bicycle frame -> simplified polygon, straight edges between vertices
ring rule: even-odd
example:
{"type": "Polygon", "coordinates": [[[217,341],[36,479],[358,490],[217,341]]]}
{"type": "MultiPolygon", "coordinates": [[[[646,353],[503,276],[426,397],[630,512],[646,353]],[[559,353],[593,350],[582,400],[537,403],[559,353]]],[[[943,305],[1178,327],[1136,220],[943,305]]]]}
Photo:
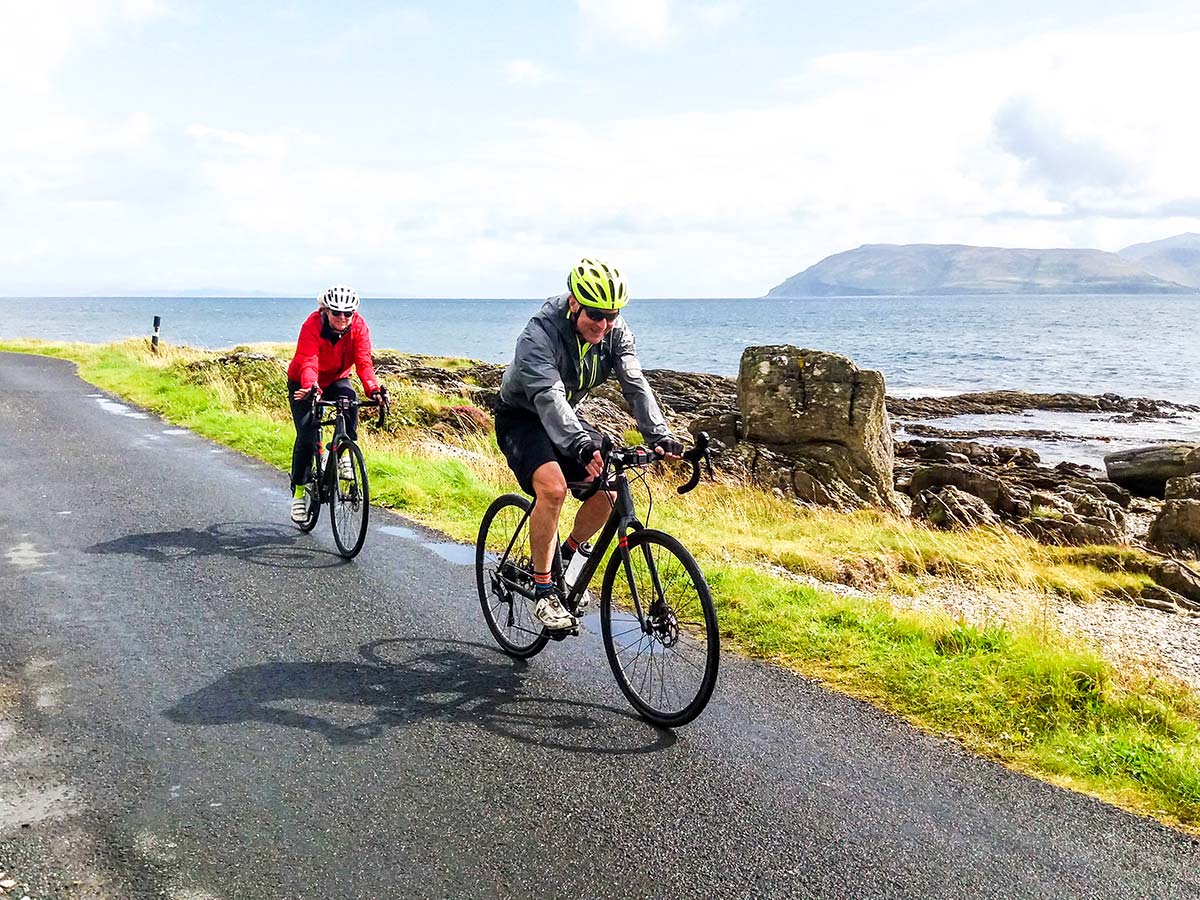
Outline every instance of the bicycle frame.
{"type": "Polygon", "coordinates": [[[313,416],[317,416],[317,444],[314,450],[316,464],[320,464],[322,447],[326,450],[326,460],[324,469],[320,469],[315,473],[319,489],[319,498],[322,503],[329,502],[332,490],[332,480],[335,475],[336,451],[342,440],[348,440],[345,424],[345,408],[336,402],[315,400],[313,416]],[[321,420],[321,410],[323,406],[335,408],[334,414],[327,419],[321,420]],[[332,425],[335,431],[327,445],[323,440],[324,429],[332,425]]]}
{"type": "MultiPolygon", "coordinates": [[[[611,511],[593,545],[593,550],[574,585],[564,599],[573,610],[599,567],[606,551],[614,537],[618,536],[618,547],[628,568],[627,532],[640,530],[643,526],[636,516],[631,490],[627,479],[622,472],[614,476],[612,483],[600,489],[614,491],[617,495],[611,511]]],[[[522,518],[497,566],[497,570],[507,588],[530,599],[535,599],[534,592],[512,581],[502,574],[516,539],[523,531],[536,503],[536,496],[534,502],[522,518]]],[[[560,553],[556,547],[553,565],[557,578],[561,579],[563,570],[560,553]]]]}
{"type": "MultiPolygon", "coordinates": [[[[633,448],[613,452],[606,461],[600,477],[602,490],[616,493],[611,511],[593,545],[593,549],[574,584],[565,596],[565,604],[573,611],[578,609],[579,602],[605,558],[605,553],[615,538],[628,581],[638,620],[643,630],[649,628],[633,574],[627,544],[629,531],[640,531],[644,526],[637,517],[632,492],[624,469],[643,465],[657,458],[646,448],[633,448]],[[610,464],[614,467],[612,473],[607,472],[610,464]]],[[[531,600],[535,600],[534,592],[505,576],[504,569],[518,535],[522,533],[536,505],[536,498],[515,530],[497,566],[496,574],[503,582],[506,588],[531,600]]],[[[682,457],[693,464],[693,477],[678,489],[683,494],[698,484],[701,459],[707,464],[708,438],[707,433],[700,433],[697,446],[682,457]]],[[[646,560],[656,592],[661,596],[658,572],[652,555],[647,551],[646,560]]],[[[561,582],[563,570],[560,549],[556,545],[553,565],[556,578],[561,582]]],[[[568,484],[572,488],[591,487],[590,482],[568,484]]]]}
{"type": "Polygon", "coordinates": [[[320,462],[320,452],[323,446],[327,451],[325,469],[316,471],[320,503],[329,502],[335,476],[333,467],[337,449],[343,442],[351,440],[347,434],[345,421],[346,411],[351,408],[361,408],[379,407],[381,411],[381,423],[386,420],[387,401],[386,396],[382,402],[373,400],[364,401],[345,399],[330,401],[313,398],[313,413],[317,422],[317,444],[313,451],[316,463],[320,462]],[[335,431],[328,445],[323,442],[324,429],[332,425],[335,431]],[[322,420],[322,409],[333,409],[333,414],[322,420]]]}

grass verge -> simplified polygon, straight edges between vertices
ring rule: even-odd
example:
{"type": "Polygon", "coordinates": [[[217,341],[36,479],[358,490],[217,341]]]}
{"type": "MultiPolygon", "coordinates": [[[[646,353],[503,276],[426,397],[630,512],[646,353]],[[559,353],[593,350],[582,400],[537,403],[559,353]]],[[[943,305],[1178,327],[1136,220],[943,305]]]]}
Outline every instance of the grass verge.
{"type": "MultiPolygon", "coordinates": [[[[682,536],[704,567],[717,601],[723,637],[746,654],[778,662],[904,717],[927,731],[956,738],[970,749],[1013,767],[1200,834],[1200,696],[1180,684],[1121,671],[1034,619],[978,625],[939,616],[900,612],[882,599],[847,598],[799,582],[797,575],[912,593],[949,578],[960,584],[1038,591],[1082,601],[1138,592],[1149,583],[1129,550],[1118,548],[1048,548],[996,529],[939,533],[883,514],[805,510],[750,487],[716,483],[679,499],[669,487],[679,480],[670,474],[649,479],[655,488],[653,524],[682,536]]],[[[103,345],[0,341],[0,349],[44,354],[73,360],[83,378],[198,433],[284,469],[289,465],[294,434],[275,361],[249,366],[212,366],[213,353],[169,346],[153,356],[141,340],[103,345]]],[[[398,384],[397,428],[388,434],[363,430],[375,500],[463,541],[473,541],[481,514],[496,494],[514,487],[490,435],[431,430],[441,411],[462,401],[398,384]]],[[[291,348],[263,347],[263,354],[286,354],[291,348]]],[[[281,516],[286,494],[281,480],[281,516]]]]}

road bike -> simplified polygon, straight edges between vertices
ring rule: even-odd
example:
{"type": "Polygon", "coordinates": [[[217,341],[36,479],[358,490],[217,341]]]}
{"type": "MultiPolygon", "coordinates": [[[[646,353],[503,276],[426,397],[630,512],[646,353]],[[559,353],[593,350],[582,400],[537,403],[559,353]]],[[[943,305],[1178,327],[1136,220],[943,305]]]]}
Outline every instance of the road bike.
{"type": "Polygon", "coordinates": [[[318,437],[309,478],[305,486],[309,500],[307,518],[297,526],[304,532],[311,532],[319,520],[321,504],[330,504],[330,518],[334,540],[340,555],[347,559],[355,557],[361,549],[366,537],[370,503],[369,485],[363,455],[357,443],[348,436],[346,430],[346,415],[351,409],[379,407],[379,427],[385,427],[389,406],[386,392],[381,392],[381,399],[364,401],[348,398],[338,398],[330,401],[313,398],[313,415],[317,417],[318,437]],[[324,429],[333,426],[333,435],[327,444],[323,441],[324,429]],[[344,465],[342,459],[349,459],[348,478],[340,477],[344,465]]]}
{"type": "MultiPolygon", "coordinates": [[[[692,721],[708,703],[716,682],[719,659],[719,634],[716,615],[708,584],[692,555],[674,536],[644,526],[637,517],[630,480],[644,480],[644,467],[662,458],[645,446],[611,449],[595,482],[571,484],[571,488],[596,488],[616,494],[612,509],[580,574],[572,585],[565,584],[557,540],[552,573],[563,593],[565,605],[576,615],[583,611],[591,581],[615,539],[615,550],[608,558],[600,590],[599,619],[607,657],[621,692],[640,715],[658,725],[676,727],[692,721]]],[[[569,632],[546,630],[534,616],[534,580],[528,523],[535,501],[518,494],[503,494],[492,503],[482,519],[476,545],[476,580],[482,611],[492,635],[504,651],[517,658],[530,658],[542,650],[551,639],[563,639],[569,632]]],[[[692,465],[691,478],[676,490],[685,495],[700,481],[702,463],[712,477],[708,434],[701,432],[683,458],[692,465]]]]}

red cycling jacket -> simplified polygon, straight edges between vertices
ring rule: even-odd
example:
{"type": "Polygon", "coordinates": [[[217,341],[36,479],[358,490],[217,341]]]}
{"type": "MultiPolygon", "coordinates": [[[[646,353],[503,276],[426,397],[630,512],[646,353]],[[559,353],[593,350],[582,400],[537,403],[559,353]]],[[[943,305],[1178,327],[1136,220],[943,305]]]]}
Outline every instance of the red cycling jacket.
{"type": "Polygon", "coordinates": [[[299,334],[296,351],[287,371],[287,379],[299,383],[302,389],[310,388],[315,382],[323,392],[333,382],[349,376],[352,369],[356,369],[359,378],[368,396],[380,388],[373,366],[369,328],[360,314],[353,316],[350,329],[334,343],[322,335],[324,321],[321,310],[312,313],[304,323],[299,334]]]}

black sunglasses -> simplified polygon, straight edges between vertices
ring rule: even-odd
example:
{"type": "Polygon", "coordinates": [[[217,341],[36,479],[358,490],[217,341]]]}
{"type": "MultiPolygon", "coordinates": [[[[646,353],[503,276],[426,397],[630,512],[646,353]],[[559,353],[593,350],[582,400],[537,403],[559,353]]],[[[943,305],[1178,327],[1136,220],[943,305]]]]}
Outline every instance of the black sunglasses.
{"type": "Polygon", "coordinates": [[[354,311],[349,311],[345,312],[327,309],[327,314],[332,317],[349,318],[354,315],[354,311]]]}
{"type": "Polygon", "coordinates": [[[588,317],[594,321],[605,321],[610,322],[614,321],[619,317],[620,313],[616,311],[609,312],[587,306],[581,305],[582,309],[588,317]]]}

